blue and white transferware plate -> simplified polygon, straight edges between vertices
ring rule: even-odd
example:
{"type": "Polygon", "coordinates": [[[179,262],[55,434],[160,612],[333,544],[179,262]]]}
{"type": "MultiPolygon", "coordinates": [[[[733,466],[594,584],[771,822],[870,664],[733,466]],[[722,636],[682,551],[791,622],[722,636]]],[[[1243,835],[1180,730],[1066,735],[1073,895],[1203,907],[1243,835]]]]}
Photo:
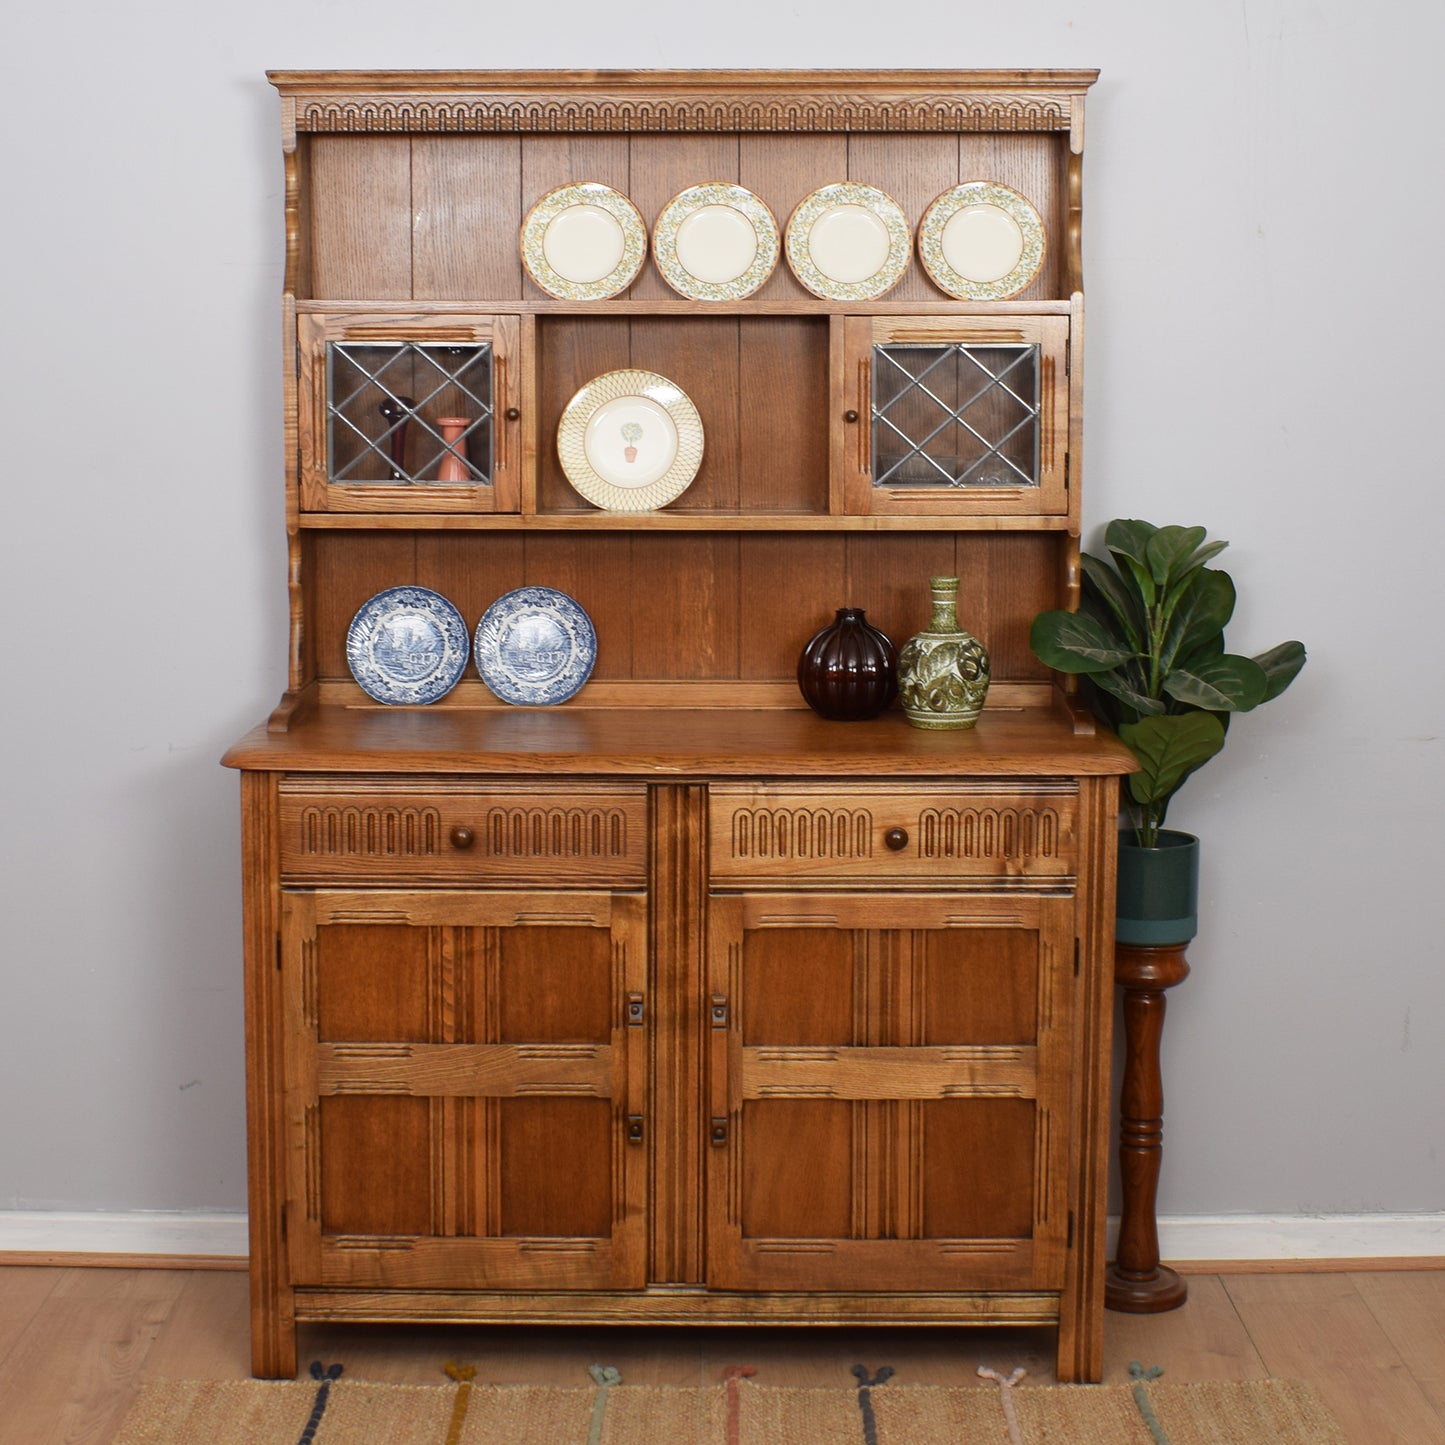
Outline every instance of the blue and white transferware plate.
{"type": "Polygon", "coordinates": [[[469,641],[465,621],[454,605],[438,593],[419,586],[399,586],[376,594],[359,609],[348,630],[346,648],[348,661],[357,683],[375,700],[389,704],[426,704],[445,696],[462,676],[469,656],[469,641]]]}
{"type": "Polygon", "coordinates": [[[591,620],[576,601],[560,591],[542,586],[527,586],[505,593],[486,610],[475,632],[475,654],[482,681],[501,699],[514,704],[547,705],[562,703],[574,696],[587,681],[596,660],[596,635],[591,620]]]}

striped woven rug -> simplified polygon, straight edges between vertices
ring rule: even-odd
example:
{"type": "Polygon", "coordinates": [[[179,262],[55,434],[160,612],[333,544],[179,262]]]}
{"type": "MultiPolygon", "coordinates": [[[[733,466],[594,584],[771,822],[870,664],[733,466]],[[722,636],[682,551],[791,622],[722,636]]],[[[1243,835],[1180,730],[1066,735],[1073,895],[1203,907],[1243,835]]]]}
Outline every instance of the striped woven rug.
{"type": "Polygon", "coordinates": [[[1302,1384],[1275,1380],[1168,1385],[1154,1372],[1134,1366],[1130,1385],[1029,1387],[1019,1377],[985,1370],[977,1388],[910,1385],[887,1367],[858,1366],[834,1388],[789,1388],[762,1384],[750,1367],[732,1367],[718,1384],[696,1389],[627,1385],[615,1369],[593,1365],[588,1382],[571,1387],[478,1383],[473,1369],[448,1364],[447,1382],[436,1386],[383,1384],[346,1380],[342,1366],[316,1363],[309,1382],[155,1382],[144,1386],[113,1445],[574,1445],[1009,1445],[1327,1445],[1346,1445],[1345,1438],[1315,1394],[1302,1384]]]}

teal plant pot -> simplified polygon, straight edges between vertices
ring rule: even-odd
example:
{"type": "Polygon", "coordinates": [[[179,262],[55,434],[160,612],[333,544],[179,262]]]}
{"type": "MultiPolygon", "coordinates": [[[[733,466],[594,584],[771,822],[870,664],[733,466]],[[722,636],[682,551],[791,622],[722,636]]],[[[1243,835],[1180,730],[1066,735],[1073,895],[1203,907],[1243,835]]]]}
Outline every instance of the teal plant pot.
{"type": "Polygon", "coordinates": [[[1147,946],[1187,943],[1197,932],[1199,840],[1191,834],[1161,829],[1158,848],[1144,848],[1131,841],[1131,834],[1121,834],[1119,846],[1116,924],[1116,939],[1122,943],[1147,946]]]}

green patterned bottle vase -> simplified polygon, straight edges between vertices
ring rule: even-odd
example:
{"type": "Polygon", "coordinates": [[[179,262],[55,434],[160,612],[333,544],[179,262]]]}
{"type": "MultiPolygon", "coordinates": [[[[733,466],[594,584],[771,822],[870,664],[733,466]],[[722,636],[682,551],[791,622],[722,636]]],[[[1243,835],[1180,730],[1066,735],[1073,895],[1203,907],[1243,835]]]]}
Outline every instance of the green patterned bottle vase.
{"type": "Polygon", "coordinates": [[[936,730],[973,728],[983,707],[990,681],[990,667],[987,652],[978,640],[958,626],[956,609],[958,577],[931,577],[932,616],[928,627],[911,638],[899,653],[899,695],[909,722],[917,727],[936,730]]]}

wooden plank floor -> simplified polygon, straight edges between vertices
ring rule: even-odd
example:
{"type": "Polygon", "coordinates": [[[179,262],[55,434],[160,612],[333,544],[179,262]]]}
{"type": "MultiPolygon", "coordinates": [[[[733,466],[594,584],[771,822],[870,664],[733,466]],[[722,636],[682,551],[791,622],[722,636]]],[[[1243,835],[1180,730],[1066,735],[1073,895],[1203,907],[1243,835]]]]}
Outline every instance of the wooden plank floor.
{"type": "MultiPolygon", "coordinates": [[[[1445,1445],[1445,1275],[1445,1269],[1371,1273],[1194,1275],[1188,1305],[1164,1316],[1106,1315],[1106,1380],[1124,1381],[1131,1360],[1164,1367],[1168,1382],[1276,1377],[1308,1380],[1320,1390],[1355,1445],[1445,1445]]],[[[902,1382],[974,1385],[980,1363],[1006,1371],[1022,1364],[1034,1384],[1052,1380],[1053,1335],[1049,1330],[1005,1331],[782,1329],[451,1329],[371,1327],[312,1327],[302,1330],[301,1361],[342,1361],[350,1378],[444,1384],[441,1367],[449,1358],[477,1365],[483,1381],[585,1384],[587,1364],[615,1365],[628,1383],[692,1384],[718,1380],[729,1364],[753,1364],[765,1383],[841,1384],[854,1362],[895,1367],[902,1382]]],[[[243,1272],[47,1267],[0,1267],[0,1445],[108,1445],[139,1382],[155,1378],[243,1378],[249,1373],[247,1281],[243,1272]]]]}

